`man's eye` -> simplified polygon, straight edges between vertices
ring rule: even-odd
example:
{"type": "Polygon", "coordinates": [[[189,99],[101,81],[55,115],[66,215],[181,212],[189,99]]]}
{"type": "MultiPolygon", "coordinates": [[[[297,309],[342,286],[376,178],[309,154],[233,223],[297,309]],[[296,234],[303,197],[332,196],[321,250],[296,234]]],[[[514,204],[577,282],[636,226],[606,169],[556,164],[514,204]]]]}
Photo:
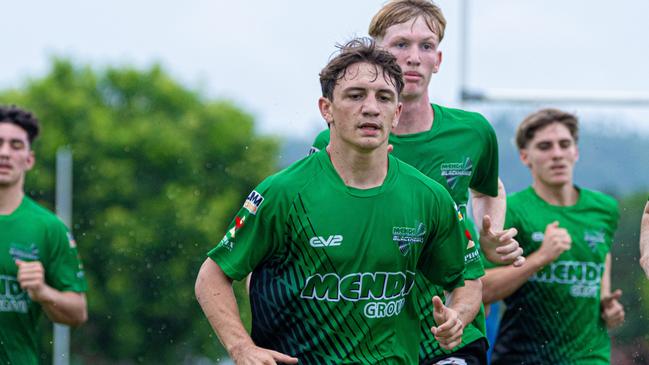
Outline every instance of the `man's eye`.
{"type": "Polygon", "coordinates": [[[426,50],[430,50],[434,49],[433,45],[429,43],[426,43],[422,44],[422,49],[426,50]]]}
{"type": "Polygon", "coordinates": [[[403,42],[399,42],[395,44],[396,48],[401,48],[399,49],[405,48],[407,47],[407,43],[403,42]]]}
{"type": "Polygon", "coordinates": [[[12,141],[11,140],[10,145],[12,148],[12,149],[19,150],[24,148],[25,144],[21,141],[12,141]]]}
{"type": "Polygon", "coordinates": [[[536,146],[541,150],[546,150],[550,149],[551,145],[548,143],[541,143],[536,146]]]}
{"type": "Polygon", "coordinates": [[[559,144],[562,149],[566,149],[570,147],[572,144],[572,142],[570,141],[561,141],[560,144],[559,144]]]}

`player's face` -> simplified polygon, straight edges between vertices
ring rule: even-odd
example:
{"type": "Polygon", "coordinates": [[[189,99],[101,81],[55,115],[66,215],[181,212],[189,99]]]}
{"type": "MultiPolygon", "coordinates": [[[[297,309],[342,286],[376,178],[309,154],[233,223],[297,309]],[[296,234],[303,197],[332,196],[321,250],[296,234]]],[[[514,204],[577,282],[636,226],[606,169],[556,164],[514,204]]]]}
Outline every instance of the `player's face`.
{"type": "Polygon", "coordinates": [[[18,183],[22,183],[25,172],[29,170],[33,167],[34,161],[33,153],[30,149],[27,132],[18,126],[11,123],[4,122],[0,122],[0,188],[12,186],[18,183]]]}
{"type": "Polygon", "coordinates": [[[403,100],[410,100],[425,97],[428,101],[428,88],[432,75],[438,72],[442,57],[441,52],[437,50],[439,42],[439,37],[428,26],[422,17],[418,17],[410,21],[392,26],[388,28],[384,37],[378,40],[378,44],[394,55],[403,71],[405,84],[401,96],[403,100]]]}
{"type": "Polygon", "coordinates": [[[521,150],[520,155],[521,159],[531,170],[534,181],[552,187],[557,187],[573,183],[573,172],[574,166],[579,156],[577,147],[575,141],[567,127],[559,123],[552,123],[536,132],[533,139],[529,141],[526,149],[521,150]]]}
{"type": "Polygon", "coordinates": [[[366,63],[359,63],[348,66],[344,76],[337,82],[333,92],[333,101],[323,97],[318,101],[321,114],[330,125],[331,141],[339,145],[347,145],[355,149],[366,150],[373,150],[386,143],[391,129],[396,126],[401,109],[401,105],[398,100],[397,89],[390,79],[386,80],[380,67],[366,63]]]}

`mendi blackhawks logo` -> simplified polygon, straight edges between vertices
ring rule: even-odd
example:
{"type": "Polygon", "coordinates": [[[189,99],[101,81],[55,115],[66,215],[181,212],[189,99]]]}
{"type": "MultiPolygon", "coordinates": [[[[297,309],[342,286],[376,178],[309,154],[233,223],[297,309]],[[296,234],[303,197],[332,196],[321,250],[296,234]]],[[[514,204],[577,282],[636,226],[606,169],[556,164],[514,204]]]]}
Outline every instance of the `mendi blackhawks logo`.
{"type": "Polygon", "coordinates": [[[419,223],[414,227],[393,227],[392,234],[392,238],[394,242],[403,256],[406,256],[410,251],[411,245],[419,243],[423,243],[426,232],[426,228],[423,223],[419,223]]]}
{"type": "Polygon", "coordinates": [[[441,176],[445,177],[448,185],[451,189],[455,189],[460,177],[465,176],[472,176],[472,161],[468,156],[463,162],[449,163],[441,163],[440,170],[441,176]]]}

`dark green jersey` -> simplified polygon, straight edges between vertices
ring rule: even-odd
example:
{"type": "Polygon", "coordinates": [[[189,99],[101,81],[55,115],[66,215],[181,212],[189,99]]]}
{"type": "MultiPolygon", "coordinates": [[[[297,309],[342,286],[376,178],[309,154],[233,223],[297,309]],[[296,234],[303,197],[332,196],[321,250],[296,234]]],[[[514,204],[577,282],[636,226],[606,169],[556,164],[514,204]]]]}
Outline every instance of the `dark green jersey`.
{"type": "Polygon", "coordinates": [[[562,253],[556,260],[529,278],[527,282],[505,300],[507,307],[501,322],[492,360],[492,364],[610,364],[610,342],[605,325],[600,316],[600,285],[605,266],[605,259],[610,250],[618,219],[617,202],[604,194],[580,188],[578,202],[573,206],[563,207],[550,205],[541,199],[531,187],[508,197],[506,223],[518,230],[517,239],[527,256],[537,250],[542,243],[546,226],[556,220],[561,228],[566,228],[572,239],[571,249],[562,253]]]}
{"type": "Polygon", "coordinates": [[[20,206],[11,215],[0,215],[0,364],[38,364],[38,337],[37,328],[42,309],[39,303],[31,301],[27,293],[21,289],[17,279],[17,268],[15,260],[30,261],[41,261],[45,271],[45,280],[47,284],[61,291],[69,291],[82,292],[86,290],[86,283],[74,240],[65,226],[55,215],[38,205],[28,197],[24,197],[20,206]]]}
{"type": "Polygon", "coordinates": [[[416,275],[426,275],[433,283],[449,289],[462,285],[464,265],[462,247],[466,244],[453,200],[443,188],[408,165],[391,156],[385,182],[377,188],[362,190],[346,187],[332,165],[327,153],[323,151],[306,158],[264,181],[249,195],[224,238],[208,255],[233,279],[241,279],[253,271],[250,289],[252,316],[252,337],[257,345],[298,357],[301,364],[416,364],[419,338],[417,310],[411,293],[416,275]]]}
{"type": "MultiPolygon", "coordinates": [[[[495,132],[487,120],[480,114],[456,109],[446,108],[433,104],[434,122],[430,131],[407,135],[390,135],[389,142],[394,148],[392,154],[414,167],[446,188],[465,216],[470,188],[490,196],[498,196],[498,150],[495,132]]],[[[433,295],[444,296],[442,288],[430,285],[422,275],[417,277],[417,287],[425,294],[418,297],[422,317],[421,330],[423,339],[420,351],[421,359],[431,359],[451,353],[440,348],[430,331],[431,327],[435,325],[430,305],[433,295]]],[[[474,321],[465,328],[462,343],[458,348],[486,336],[484,310],[482,309],[474,321]]],[[[485,273],[479,256],[479,247],[468,248],[466,254],[467,270],[465,279],[477,279],[485,273]]],[[[323,150],[329,142],[329,130],[325,130],[316,137],[311,151],[323,150]]],[[[467,227],[477,243],[477,239],[472,222],[468,222],[467,227]]]]}

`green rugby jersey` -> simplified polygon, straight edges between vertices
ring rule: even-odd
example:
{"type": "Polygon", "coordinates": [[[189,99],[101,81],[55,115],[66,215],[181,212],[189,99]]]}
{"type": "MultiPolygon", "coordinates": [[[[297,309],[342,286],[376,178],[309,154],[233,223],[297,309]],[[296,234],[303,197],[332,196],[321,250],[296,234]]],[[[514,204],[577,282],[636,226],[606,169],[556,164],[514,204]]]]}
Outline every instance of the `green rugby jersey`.
{"type": "Polygon", "coordinates": [[[61,291],[69,291],[82,292],[86,290],[86,284],[82,267],[78,255],[75,242],[65,225],[52,213],[36,204],[33,200],[25,196],[19,207],[11,215],[0,215],[0,364],[38,364],[39,342],[38,324],[42,311],[41,305],[31,300],[26,292],[21,289],[17,279],[16,258],[25,261],[41,261],[45,271],[45,280],[47,284],[61,291]]]}
{"type": "Polygon", "coordinates": [[[573,206],[564,207],[551,205],[543,200],[530,188],[508,196],[507,224],[518,229],[517,239],[527,256],[539,249],[542,243],[546,226],[556,220],[561,228],[567,229],[572,239],[571,249],[564,252],[553,262],[529,278],[526,283],[505,300],[507,308],[501,321],[500,328],[492,359],[492,364],[610,364],[610,341],[605,324],[600,315],[600,290],[602,275],[605,268],[605,259],[610,250],[618,219],[617,203],[614,199],[601,193],[581,188],[577,203],[573,206]]]}
{"type": "Polygon", "coordinates": [[[364,190],[347,187],[334,169],[327,153],[322,151],[299,161],[279,173],[264,180],[248,197],[222,240],[208,254],[230,278],[237,280],[252,272],[250,290],[252,317],[252,337],[257,345],[298,357],[301,364],[416,364],[419,339],[417,309],[411,293],[416,275],[425,275],[433,282],[450,290],[463,284],[463,248],[466,244],[453,200],[443,188],[408,165],[390,156],[387,176],[381,186],[364,190]]]}
{"type": "MultiPolygon", "coordinates": [[[[498,196],[498,150],[495,132],[487,120],[480,114],[457,109],[448,108],[433,104],[434,120],[432,127],[429,131],[406,135],[390,135],[389,142],[394,148],[392,154],[403,161],[411,165],[446,188],[465,217],[470,188],[490,196],[498,196]]],[[[444,296],[442,288],[432,285],[422,276],[418,276],[416,281],[418,289],[425,294],[417,297],[421,311],[421,334],[423,339],[420,350],[420,360],[429,360],[452,353],[441,348],[429,330],[435,324],[430,303],[434,295],[444,296]]],[[[473,322],[465,328],[461,344],[456,350],[481,338],[486,338],[484,307],[480,311],[473,322]]],[[[466,257],[467,271],[464,279],[477,279],[485,274],[479,254],[479,246],[467,248],[466,257]]],[[[310,151],[314,152],[325,148],[329,142],[328,128],[317,136],[310,151]]],[[[475,241],[478,241],[473,223],[468,218],[466,225],[475,241]]]]}

